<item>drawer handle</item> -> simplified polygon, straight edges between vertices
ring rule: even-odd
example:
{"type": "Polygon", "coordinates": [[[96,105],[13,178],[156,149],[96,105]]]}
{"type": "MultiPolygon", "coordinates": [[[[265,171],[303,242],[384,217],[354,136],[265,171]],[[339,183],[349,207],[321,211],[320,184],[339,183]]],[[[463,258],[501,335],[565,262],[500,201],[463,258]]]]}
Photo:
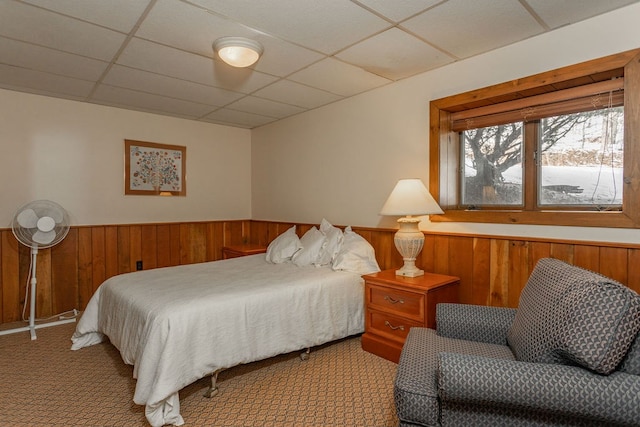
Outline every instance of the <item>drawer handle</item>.
{"type": "Polygon", "coordinates": [[[385,326],[389,327],[392,330],[399,330],[404,331],[405,329],[404,325],[397,326],[393,326],[389,321],[385,321],[385,326]]]}
{"type": "Polygon", "coordinates": [[[396,303],[404,304],[404,300],[402,299],[394,299],[394,298],[387,295],[384,298],[384,299],[392,304],[398,304],[396,303]]]}

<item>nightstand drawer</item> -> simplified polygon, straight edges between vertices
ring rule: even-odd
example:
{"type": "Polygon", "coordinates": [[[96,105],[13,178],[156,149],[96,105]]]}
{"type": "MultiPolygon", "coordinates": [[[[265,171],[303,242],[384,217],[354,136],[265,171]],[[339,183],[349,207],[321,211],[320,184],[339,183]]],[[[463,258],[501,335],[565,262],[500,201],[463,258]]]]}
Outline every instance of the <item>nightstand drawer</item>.
{"type": "Polygon", "coordinates": [[[386,312],[403,316],[409,317],[414,320],[422,323],[424,320],[424,294],[406,292],[401,290],[378,286],[370,284],[368,287],[369,291],[367,295],[367,303],[373,308],[386,312]]]}
{"type": "Polygon", "coordinates": [[[367,332],[382,336],[384,336],[402,343],[405,341],[411,327],[419,327],[424,325],[420,322],[416,322],[384,313],[380,313],[375,311],[370,311],[367,313],[368,317],[368,322],[367,332]]]}

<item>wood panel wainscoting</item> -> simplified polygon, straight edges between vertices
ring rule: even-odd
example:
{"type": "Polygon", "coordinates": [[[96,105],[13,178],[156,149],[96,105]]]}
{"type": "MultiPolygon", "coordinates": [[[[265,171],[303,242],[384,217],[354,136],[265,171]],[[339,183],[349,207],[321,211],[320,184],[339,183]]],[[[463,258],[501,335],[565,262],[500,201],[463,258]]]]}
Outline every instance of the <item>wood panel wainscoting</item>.
{"type": "MultiPolygon", "coordinates": [[[[109,277],[136,270],[136,262],[141,261],[146,269],[218,260],[223,258],[222,247],[250,242],[265,246],[280,234],[295,224],[300,237],[315,224],[249,220],[85,226],[73,226],[65,239],[55,247],[39,251],[37,269],[37,317],[41,318],[73,309],[83,310],[98,286],[109,277]]],[[[498,306],[516,307],[521,291],[538,259],[545,257],[557,258],[613,278],[640,293],[640,245],[518,237],[484,236],[426,232],[424,248],[416,264],[426,271],[460,277],[459,301],[463,303],[498,306]]],[[[9,229],[0,229],[0,324],[21,320],[29,271],[30,249],[19,244],[9,229]]],[[[375,247],[378,263],[383,270],[402,266],[402,260],[393,243],[395,230],[363,227],[352,227],[375,247]]]]}
{"type": "MultiPolygon", "coordinates": [[[[517,307],[520,294],[534,266],[540,258],[553,257],[615,279],[640,293],[640,244],[633,244],[519,237],[487,236],[464,234],[425,232],[424,247],[416,263],[418,267],[430,272],[460,277],[459,301],[463,303],[494,306],[517,307]]],[[[379,265],[382,270],[400,267],[403,262],[392,241],[396,230],[353,226],[353,230],[362,235],[374,247],[379,265]]],[[[293,225],[297,225],[297,232],[300,236],[314,225],[251,220],[250,241],[265,244],[293,225]]]]}
{"type": "MultiPolygon", "coordinates": [[[[241,244],[248,240],[250,220],[225,221],[89,226],[73,226],[64,240],[52,248],[39,251],[37,263],[37,287],[36,318],[43,318],[73,309],[83,310],[98,286],[106,279],[118,274],[136,271],[136,262],[141,261],[144,270],[160,267],[174,266],[222,259],[222,248],[227,245],[241,244]]],[[[18,243],[11,230],[1,229],[0,237],[0,323],[20,321],[25,300],[25,286],[28,280],[30,257],[30,249],[18,243]]]]}

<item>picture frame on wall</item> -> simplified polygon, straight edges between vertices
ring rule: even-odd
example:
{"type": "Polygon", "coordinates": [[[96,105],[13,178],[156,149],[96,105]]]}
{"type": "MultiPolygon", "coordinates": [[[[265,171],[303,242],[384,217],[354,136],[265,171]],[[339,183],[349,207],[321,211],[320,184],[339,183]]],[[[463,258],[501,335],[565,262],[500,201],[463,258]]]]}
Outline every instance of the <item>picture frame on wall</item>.
{"type": "Polygon", "coordinates": [[[186,147],[125,139],[125,195],[150,195],[173,196],[186,196],[186,147]]]}

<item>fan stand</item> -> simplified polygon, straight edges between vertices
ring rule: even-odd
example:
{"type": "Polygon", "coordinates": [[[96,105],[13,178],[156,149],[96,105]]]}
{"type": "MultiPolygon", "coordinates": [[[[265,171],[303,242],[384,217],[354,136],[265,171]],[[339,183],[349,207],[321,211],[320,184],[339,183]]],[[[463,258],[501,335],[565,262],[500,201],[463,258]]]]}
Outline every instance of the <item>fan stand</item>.
{"type": "Polygon", "coordinates": [[[37,283],[36,272],[36,263],[38,251],[38,246],[31,246],[31,256],[32,260],[31,264],[30,297],[30,309],[29,326],[18,328],[2,331],[0,331],[0,335],[10,334],[25,331],[30,331],[31,340],[36,340],[36,329],[59,325],[61,324],[72,323],[76,321],[76,319],[67,319],[36,325],[35,323],[36,287],[37,283]]]}

